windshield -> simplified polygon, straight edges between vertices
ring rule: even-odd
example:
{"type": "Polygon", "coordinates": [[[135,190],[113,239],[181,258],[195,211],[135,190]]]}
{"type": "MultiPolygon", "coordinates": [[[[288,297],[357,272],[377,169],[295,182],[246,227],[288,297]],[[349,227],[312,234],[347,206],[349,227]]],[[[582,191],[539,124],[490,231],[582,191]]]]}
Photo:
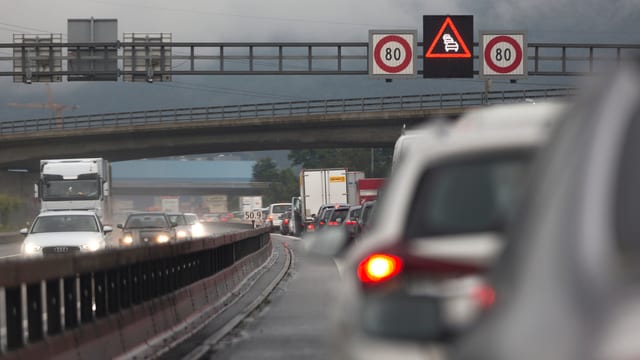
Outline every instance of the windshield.
{"type": "Polygon", "coordinates": [[[508,216],[512,214],[523,186],[525,172],[528,166],[530,157],[528,152],[520,152],[508,155],[485,155],[441,165],[427,170],[420,182],[409,217],[407,229],[407,238],[416,238],[428,236],[460,234],[475,232],[502,231],[508,216]]]}
{"type": "Polygon", "coordinates": [[[38,233],[57,232],[95,232],[100,231],[95,217],[91,215],[57,215],[55,216],[39,216],[36,220],[31,231],[32,234],[38,233]]]}
{"type": "Polygon", "coordinates": [[[130,215],[124,227],[127,229],[146,228],[168,228],[169,226],[168,222],[164,215],[160,214],[146,214],[142,215],[130,215]]]}
{"type": "Polygon", "coordinates": [[[179,225],[187,225],[187,220],[186,222],[185,216],[181,215],[168,215],[169,220],[172,224],[179,225]]]}
{"type": "Polygon", "coordinates": [[[85,180],[47,180],[49,179],[43,181],[42,198],[44,200],[96,200],[100,198],[100,181],[95,179],[85,180]]]}

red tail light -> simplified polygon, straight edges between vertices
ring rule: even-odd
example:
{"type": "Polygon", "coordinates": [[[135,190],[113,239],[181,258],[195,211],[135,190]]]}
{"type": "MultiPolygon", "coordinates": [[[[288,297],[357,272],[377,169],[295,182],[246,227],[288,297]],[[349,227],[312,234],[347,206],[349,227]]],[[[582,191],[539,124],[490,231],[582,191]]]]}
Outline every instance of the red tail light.
{"type": "Polygon", "coordinates": [[[356,221],[347,220],[349,221],[345,221],[345,225],[355,225],[357,224],[356,221]]]}
{"type": "Polygon", "coordinates": [[[403,265],[403,261],[398,257],[394,255],[380,253],[376,253],[369,256],[359,263],[357,270],[357,276],[362,283],[369,284],[374,284],[383,282],[396,276],[402,271],[403,265]]]}
{"type": "Polygon", "coordinates": [[[494,289],[488,285],[484,284],[474,289],[472,293],[473,298],[478,304],[482,309],[486,309],[491,308],[494,304],[496,300],[496,294],[494,289]]]}
{"type": "Polygon", "coordinates": [[[338,226],[339,224],[339,223],[335,221],[331,221],[327,224],[330,226],[338,226]]]}
{"type": "Polygon", "coordinates": [[[288,219],[284,219],[283,223],[286,225],[288,225],[289,221],[288,219]]]}
{"type": "Polygon", "coordinates": [[[325,221],[320,221],[319,223],[320,225],[324,225],[325,223],[325,221]]]}
{"type": "Polygon", "coordinates": [[[271,214],[268,218],[268,221],[273,221],[273,217],[271,214]]]}
{"type": "Polygon", "coordinates": [[[315,226],[314,224],[310,224],[307,226],[307,230],[309,231],[313,231],[315,230],[315,226]]]}

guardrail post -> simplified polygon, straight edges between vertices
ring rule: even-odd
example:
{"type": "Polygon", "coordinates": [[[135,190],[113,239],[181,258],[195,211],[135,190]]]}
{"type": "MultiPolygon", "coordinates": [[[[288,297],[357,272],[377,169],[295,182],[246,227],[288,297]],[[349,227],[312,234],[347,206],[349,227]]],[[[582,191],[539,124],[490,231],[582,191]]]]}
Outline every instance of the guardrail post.
{"type": "Polygon", "coordinates": [[[35,342],[41,340],[43,337],[43,323],[42,319],[43,315],[41,284],[42,283],[39,282],[27,285],[27,315],[29,338],[29,342],[35,342]]]}
{"type": "Polygon", "coordinates": [[[94,277],[95,299],[96,308],[95,313],[96,317],[99,318],[105,317],[108,313],[107,308],[106,274],[103,272],[95,272],[93,276],[94,277]]]}
{"type": "Polygon", "coordinates": [[[81,323],[87,323],[93,321],[93,307],[92,284],[92,276],[90,272],[86,274],[80,274],[80,319],[81,323]]]}
{"type": "Polygon", "coordinates": [[[169,291],[171,292],[179,288],[178,283],[178,281],[176,269],[176,263],[177,261],[175,257],[172,257],[168,262],[170,263],[168,264],[169,270],[168,279],[169,291]]]}
{"type": "Polygon", "coordinates": [[[64,277],[63,282],[64,306],[65,329],[76,328],[78,325],[77,301],[78,301],[76,289],[76,277],[74,276],[64,277]]]}
{"type": "Polygon", "coordinates": [[[106,275],[107,281],[107,309],[109,314],[115,313],[119,311],[119,289],[118,272],[115,268],[111,270],[107,271],[106,275]]]}
{"type": "Polygon", "coordinates": [[[167,293],[168,292],[167,279],[167,265],[166,267],[167,261],[165,260],[158,260],[157,263],[157,283],[159,291],[159,295],[163,295],[167,293]]]}
{"type": "Polygon", "coordinates": [[[61,309],[62,311],[60,293],[60,279],[55,279],[53,280],[48,280],[46,283],[47,314],[47,333],[51,335],[59,334],[62,330],[61,309]]]}
{"type": "Polygon", "coordinates": [[[22,311],[21,290],[21,286],[16,286],[18,287],[5,288],[6,317],[7,337],[7,346],[9,350],[20,348],[24,345],[23,334],[22,311]]]}
{"type": "Polygon", "coordinates": [[[120,307],[124,309],[131,307],[131,281],[130,266],[124,266],[119,268],[119,273],[120,287],[119,291],[120,299],[120,307]]]}
{"type": "Polygon", "coordinates": [[[143,291],[142,292],[142,298],[144,302],[152,298],[152,282],[153,276],[151,264],[150,262],[145,262],[142,265],[141,273],[142,272],[141,286],[143,291]]]}
{"type": "Polygon", "coordinates": [[[132,304],[138,304],[142,302],[142,293],[141,270],[141,264],[136,264],[131,266],[131,284],[132,288],[131,297],[132,304]]]}

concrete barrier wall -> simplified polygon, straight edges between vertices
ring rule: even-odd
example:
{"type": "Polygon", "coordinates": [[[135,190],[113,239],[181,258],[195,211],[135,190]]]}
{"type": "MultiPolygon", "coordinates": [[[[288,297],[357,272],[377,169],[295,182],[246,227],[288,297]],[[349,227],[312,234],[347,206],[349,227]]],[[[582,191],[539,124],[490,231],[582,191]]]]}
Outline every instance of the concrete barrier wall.
{"type": "MultiPolygon", "coordinates": [[[[179,325],[192,317],[205,307],[214,306],[214,313],[220,312],[215,307],[222,308],[221,301],[250,274],[268,260],[272,252],[271,240],[267,240],[261,248],[237,261],[232,265],[207,278],[195,282],[172,293],[131,307],[92,322],[83,324],[78,328],[65,331],[61,334],[47,337],[42,341],[26,345],[22,348],[3,353],[1,358],[16,359],[111,359],[142,345],[152,342],[156,336],[179,325]]],[[[268,233],[262,233],[262,238],[268,239],[268,233]]]]}

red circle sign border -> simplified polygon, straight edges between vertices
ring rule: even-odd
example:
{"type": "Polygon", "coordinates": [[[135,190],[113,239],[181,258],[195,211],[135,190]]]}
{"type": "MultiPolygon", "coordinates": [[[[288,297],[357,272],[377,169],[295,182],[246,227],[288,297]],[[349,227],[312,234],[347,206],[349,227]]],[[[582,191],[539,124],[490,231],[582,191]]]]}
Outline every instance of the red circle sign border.
{"type": "Polygon", "coordinates": [[[505,35],[501,35],[495,37],[488,42],[485,46],[484,53],[484,59],[486,64],[494,71],[498,73],[505,74],[509,73],[513,71],[521,64],[523,55],[521,47],[516,40],[511,37],[505,35]],[[514,47],[516,55],[514,62],[511,65],[504,67],[499,66],[494,63],[491,58],[491,51],[494,46],[500,42],[506,42],[514,47]]]}
{"type": "Polygon", "coordinates": [[[384,71],[390,73],[397,73],[406,69],[406,68],[412,60],[413,54],[410,44],[403,38],[399,36],[395,35],[387,35],[380,40],[376,45],[373,55],[376,64],[384,71]],[[388,43],[394,41],[400,43],[404,49],[406,54],[405,59],[402,63],[396,66],[390,66],[385,64],[380,55],[380,52],[384,46],[388,43]]]}

